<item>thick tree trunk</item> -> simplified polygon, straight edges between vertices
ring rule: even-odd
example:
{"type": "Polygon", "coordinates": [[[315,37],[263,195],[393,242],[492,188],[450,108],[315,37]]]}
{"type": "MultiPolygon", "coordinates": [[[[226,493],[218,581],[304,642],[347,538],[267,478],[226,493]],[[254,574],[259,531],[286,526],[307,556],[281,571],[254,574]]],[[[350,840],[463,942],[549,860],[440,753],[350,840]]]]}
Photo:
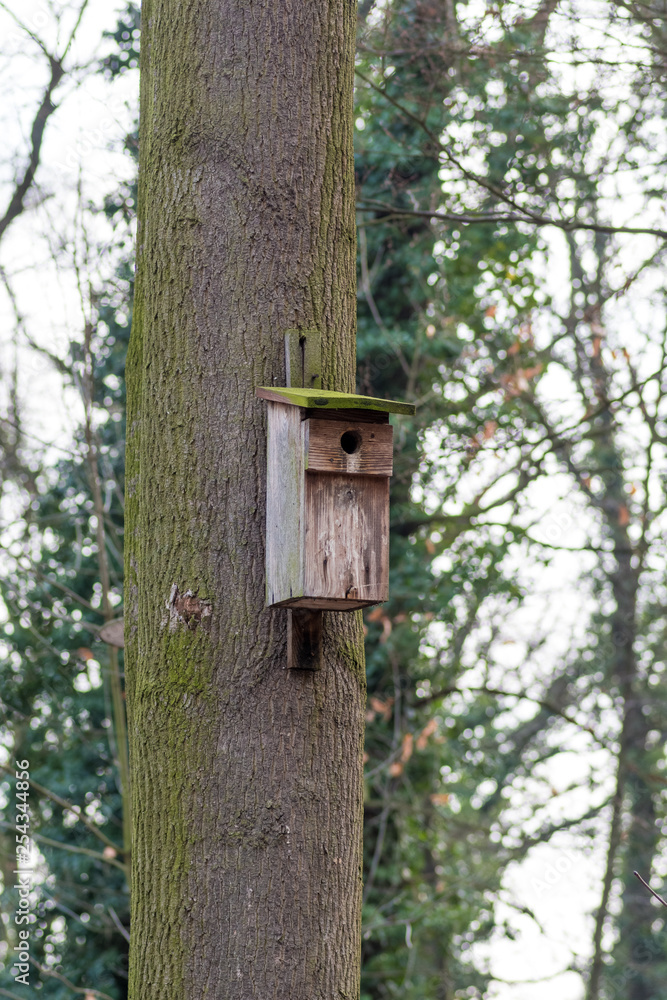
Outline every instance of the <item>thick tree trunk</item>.
{"type": "Polygon", "coordinates": [[[253,395],[256,385],[285,384],[283,337],[289,327],[322,330],[324,389],[352,390],[355,355],[355,255],[352,118],[355,5],[348,0],[290,3],[231,0],[144,0],[142,22],[141,142],[137,293],[128,374],[127,664],[133,815],[133,883],[130,994],[131,1000],[348,999],[359,994],[363,710],[365,686],[360,615],[325,614],[325,667],[320,673],[286,671],[286,613],[264,608],[265,405],[253,395]]]}

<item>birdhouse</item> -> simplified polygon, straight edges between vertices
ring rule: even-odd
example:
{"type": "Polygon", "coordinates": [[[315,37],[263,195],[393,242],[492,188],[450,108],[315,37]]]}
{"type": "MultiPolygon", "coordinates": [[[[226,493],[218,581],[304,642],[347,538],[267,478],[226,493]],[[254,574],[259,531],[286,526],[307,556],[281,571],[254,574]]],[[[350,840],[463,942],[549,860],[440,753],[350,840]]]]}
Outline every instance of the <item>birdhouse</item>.
{"type": "Polygon", "coordinates": [[[416,409],[410,404],[330,391],[269,387],[256,389],[257,395],[268,401],[266,564],[267,606],[317,610],[353,610],[386,601],[388,594],[389,520],[389,481],[392,474],[393,429],[389,423],[389,413],[413,415],[416,409]]]}

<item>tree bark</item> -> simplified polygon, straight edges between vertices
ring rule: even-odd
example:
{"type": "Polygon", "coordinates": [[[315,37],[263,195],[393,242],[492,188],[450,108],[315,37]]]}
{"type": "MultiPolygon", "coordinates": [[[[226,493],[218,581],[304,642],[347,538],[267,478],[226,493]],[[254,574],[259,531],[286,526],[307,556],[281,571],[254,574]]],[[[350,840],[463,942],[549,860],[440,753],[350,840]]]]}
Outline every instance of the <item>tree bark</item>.
{"type": "Polygon", "coordinates": [[[286,612],[264,608],[265,405],[254,396],[256,385],[285,385],[283,334],[292,327],[322,331],[324,388],[352,391],[355,362],[355,251],[352,123],[355,5],[347,0],[279,4],[236,0],[145,0],[142,12],[140,175],[137,290],[128,370],[127,669],[133,822],[132,940],[129,996],[134,1000],[273,998],[307,1000],[359,997],[363,715],[365,683],[360,614],[325,614],[323,671],[286,671],[286,612]]]}
{"type": "MultiPolygon", "coordinates": [[[[657,1000],[663,988],[656,974],[656,958],[662,949],[655,947],[651,927],[656,915],[649,895],[632,875],[637,867],[650,876],[660,842],[655,796],[659,789],[652,780],[647,755],[648,736],[653,724],[647,710],[649,703],[638,656],[638,599],[640,584],[640,552],[629,531],[628,486],[624,460],[611,403],[613,392],[609,370],[605,365],[602,352],[594,352],[587,362],[598,403],[603,409],[596,429],[598,433],[592,452],[592,462],[603,485],[596,500],[605,522],[605,534],[612,542],[613,562],[607,572],[614,607],[609,619],[611,649],[610,678],[622,706],[615,797],[610,825],[607,864],[600,907],[596,916],[592,959],[586,997],[590,1000],[622,994],[625,1000],[657,1000]],[[615,920],[620,934],[614,949],[614,966],[605,965],[602,953],[602,939],[614,876],[622,880],[621,907],[615,920]]],[[[599,302],[602,298],[602,288],[595,287],[599,302]]]]}

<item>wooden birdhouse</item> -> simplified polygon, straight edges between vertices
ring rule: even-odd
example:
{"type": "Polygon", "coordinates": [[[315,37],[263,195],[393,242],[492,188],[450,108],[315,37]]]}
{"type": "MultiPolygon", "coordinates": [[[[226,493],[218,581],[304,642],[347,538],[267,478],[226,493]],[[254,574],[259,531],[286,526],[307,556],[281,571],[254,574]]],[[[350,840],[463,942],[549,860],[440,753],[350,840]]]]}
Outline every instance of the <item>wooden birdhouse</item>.
{"type": "Polygon", "coordinates": [[[268,402],[266,562],[266,600],[268,606],[316,610],[353,610],[386,601],[388,594],[389,522],[389,480],[392,473],[393,429],[389,423],[389,413],[412,415],[416,411],[412,404],[315,389],[259,387],[256,394],[268,402]]]}

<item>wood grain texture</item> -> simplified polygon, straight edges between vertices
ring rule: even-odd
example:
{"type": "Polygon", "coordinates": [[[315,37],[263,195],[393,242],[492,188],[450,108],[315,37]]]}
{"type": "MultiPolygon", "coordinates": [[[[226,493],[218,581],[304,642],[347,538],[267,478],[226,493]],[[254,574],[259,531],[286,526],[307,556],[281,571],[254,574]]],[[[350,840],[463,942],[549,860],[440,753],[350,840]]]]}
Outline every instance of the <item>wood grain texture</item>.
{"type": "Polygon", "coordinates": [[[392,476],[393,467],[393,429],[389,424],[309,419],[304,422],[306,426],[306,467],[309,473],[318,472],[338,472],[353,476],[360,475],[392,476]],[[354,447],[354,452],[345,451],[345,445],[354,447]]]}
{"type": "Polygon", "coordinates": [[[301,411],[303,420],[313,417],[320,420],[350,420],[356,422],[362,421],[366,423],[389,423],[389,415],[387,412],[375,411],[366,411],[342,408],[334,410],[307,408],[301,411]]]}
{"type": "Polygon", "coordinates": [[[389,499],[389,479],[385,477],[308,474],[306,478],[305,519],[305,596],[376,603],[386,600],[388,595],[389,499]]]}
{"type": "Polygon", "coordinates": [[[266,604],[270,606],[304,594],[304,585],[305,441],[305,424],[300,418],[299,409],[279,403],[270,403],[268,407],[266,526],[266,604]]]}
{"type": "MultiPolygon", "coordinates": [[[[268,410],[266,529],[266,603],[270,607],[351,611],[383,601],[388,597],[389,475],[391,471],[393,430],[389,424],[311,419],[303,421],[299,408],[269,401],[268,410]],[[348,434],[357,435],[358,446],[352,454],[341,448],[341,437],[348,434]]],[[[296,662],[295,656],[288,652],[291,664],[296,662]]]]}

